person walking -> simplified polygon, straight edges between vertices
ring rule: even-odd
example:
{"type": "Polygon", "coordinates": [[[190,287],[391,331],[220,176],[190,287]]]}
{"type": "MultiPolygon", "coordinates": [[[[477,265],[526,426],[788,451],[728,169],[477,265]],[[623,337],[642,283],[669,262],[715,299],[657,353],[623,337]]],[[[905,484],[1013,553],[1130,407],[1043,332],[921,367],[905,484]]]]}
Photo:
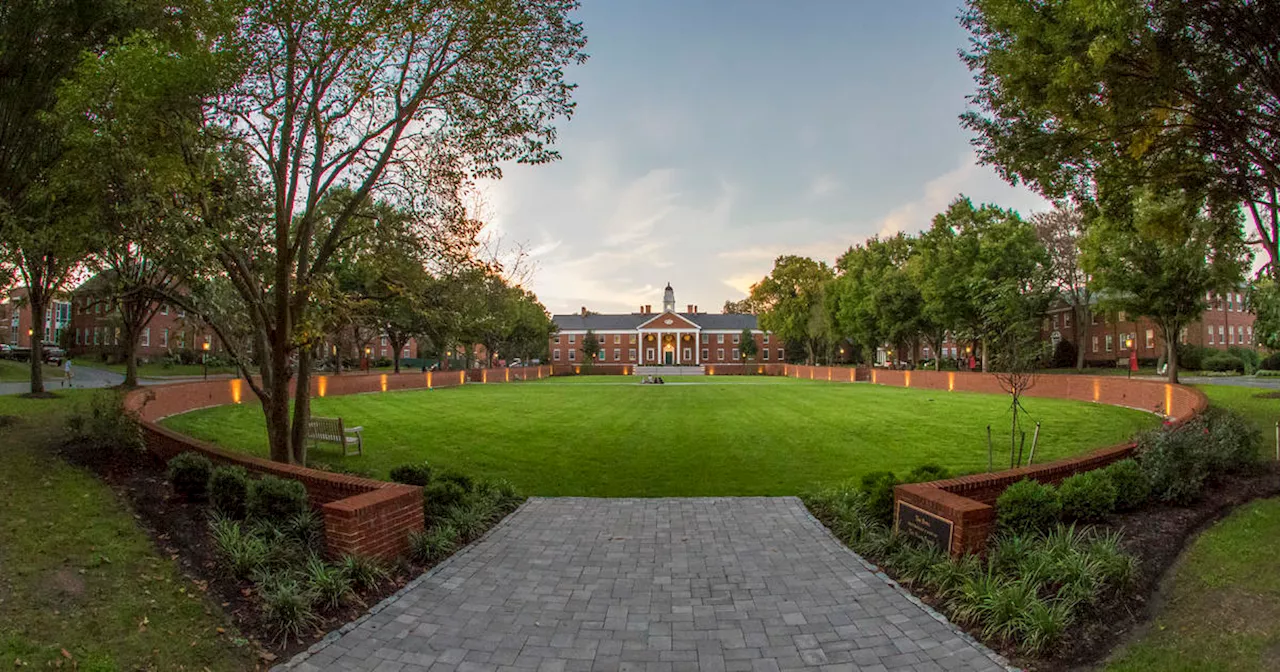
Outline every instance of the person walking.
{"type": "Polygon", "coordinates": [[[67,387],[73,387],[72,381],[74,374],[72,368],[72,362],[69,356],[63,361],[64,379],[63,384],[67,387]]]}

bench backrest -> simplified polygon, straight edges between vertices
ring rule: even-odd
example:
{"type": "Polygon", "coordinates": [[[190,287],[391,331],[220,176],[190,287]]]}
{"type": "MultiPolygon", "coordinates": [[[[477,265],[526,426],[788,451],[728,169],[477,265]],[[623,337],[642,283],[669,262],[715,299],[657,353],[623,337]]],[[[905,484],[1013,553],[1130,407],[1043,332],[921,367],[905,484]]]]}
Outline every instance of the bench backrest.
{"type": "Polygon", "coordinates": [[[343,432],[343,427],[341,418],[333,418],[319,417],[311,416],[308,422],[308,434],[313,435],[336,436],[342,436],[343,432]]]}

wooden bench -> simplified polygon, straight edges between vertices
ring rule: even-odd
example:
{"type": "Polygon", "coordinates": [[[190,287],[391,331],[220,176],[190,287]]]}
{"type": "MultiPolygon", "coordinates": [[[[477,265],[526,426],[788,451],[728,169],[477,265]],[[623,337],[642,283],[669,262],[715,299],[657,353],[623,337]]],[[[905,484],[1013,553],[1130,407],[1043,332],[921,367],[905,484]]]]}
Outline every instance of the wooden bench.
{"type": "Polygon", "coordinates": [[[313,417],[308,420],[307,437],[313,446],[321,442],[336,443],[343,446],[343,456],[362,455],[362,427],[344,428],[342,418],[313,417]],[[350,452],[348,447],[355,445],[355,452],[350,452]]]}

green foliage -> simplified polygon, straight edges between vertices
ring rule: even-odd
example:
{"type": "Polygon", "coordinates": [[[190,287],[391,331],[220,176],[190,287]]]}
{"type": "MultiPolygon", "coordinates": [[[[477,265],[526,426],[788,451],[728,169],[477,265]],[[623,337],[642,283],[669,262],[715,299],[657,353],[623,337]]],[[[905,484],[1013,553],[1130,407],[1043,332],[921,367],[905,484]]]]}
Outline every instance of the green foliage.
{"type": "Polygon", "coordinates": [[[1244,374],[1246,370],[1246,364],[1235,356],[1225,352],[1219,352],[1211,355],[1205,358],[1202,363],[1202,368],[1209,371],[1222,372],[1232,371],[1244,374]]]}
{"type": "Polygon", "coordinates": [[[583,339],[581,349],[583,356],[583,360],[584,365],[589,366],[595,362],[601,349],[601,343],[599,338],[593,331],[588,330],[583,339]]]}
{"type": "Polygon", "coordinates": [[[454,483],[458,485],[465,493],[470,493],[474,491],[475,487],[475,481],[471,476],[455,470],[447,470],[435,476],[434,480],[439,482],[454,483]]]}
{"type": "Polygon", "coordinates": [[[356,589],[363,591],[375,588],[389,577],[387,570],[376,560],[365,555],[343,555],[340,565],[342,571],[356,589]]]}
{"type": "Polygon", "coordinates": [[[1177,355],[1180,367],[1186,370],[1193,371],[1205,370],[1204,362],[1209,357],[1214,355],[1219,351],[1209,348],[1189,343],[1179,343],[1177,346],[1177,355]]]}
{"type": "Polygon", "coordinates": [[[1196,423],[1207,430],[1207,452],[1209,468],[1214,473],[1238,473],[1251,467],[1256,463],[1263,444],[1261,432],[1242,415],[1219,406],[1210,406],[1197,419],[1196,423]]]}
{"type": "Polygon", "coordinates": [[[281,528],[282,532],[290,539],[303,547],[311,549],[318,549],[323,548],[325,526],[323,516],[312,509],[306,508],[289,519],[281,528]]]}
{"type": "Polygon", "coordinates": [[[946,467],[931,463],[922,465],[918,466],[911,471],[903,482],[906,483],[918,483],[949,479],[953,475],[946,467]]]}
{"type": "Polygon", "coordinates": [[[270,549],[262,538],[244,529],[239,522],[220,516],[213,516],[209,522],[209,527],[215,546],[223,567],[228,574],[237,579],[247,579],[267,565],[270,553],[270,549]]]}
{"type": "Polygon", "coordinates": [[[446,511],[462,502],[468,493],[457,482],[435,480],[424,488],[423,494],[424,512],[428,520],[433,520],[444,515],[446,511]]]}
{"type": "Polygon", "coordinates": [[[1112,464],[1103,470],[1115,487],[1116,493],[1115,506],[1117,511],[1129,511],[1137,508],[1146,502],[1150,496],[1151,487],[1146,474],[1135,459],[1125,459],[1112,464]]]}
{"type": "Polygon", "coordinates": [[[496,517],[496,510],[493,502],[484,498],[469,498],[465,502],[454,505],[446,510],[441,524],[455,529],[462,540],[469,541],[476,539],[488,529],[496,517]]]}
{"type": "Polygon", "coordinates": [[[1114,512],[1116,507],[1117,489],[1106,472],[1102,470],[1095,470],[1073,475],[1062,482],[1058,489],[1062,516],[1067,520],[1088,522],[1097,521],[1114,512]]]}
{"type": "Polygon", "coordinates": [[[861,486],[866,495],[866,508],[876,521],[883,525],[889,525],[893,522],[894,510],[894,486],[900,482],[892,472],[884,471],[868,473],[861,478],[861,486]]]}
{"type": "Polygon", "coordinates": [[[409,485],[418,486],[426,486],[431,480],[431,467],[425,462],[420,463],[402,465],[392,468],[390,472],[390,477],[392,481],[409,485]]]}
{"type": "Polygon", "coordinates": [[[314,608],[318,596],[312,588],[290,574],[286,574],[259,582],[259,595],[262,601],[261,610],[264,623],[275,634],[277,641],[286,641],[291,638],[301,642],[303,634],[308,634],[321,622],[314,608]]]}
{"type": "Polygon", "coordinates": [[[250,482],[247,490],[246,507],[247,514],[250,519],[263,520],[278,525],[283,525],[309,509],[306,489],[301,482],[290,479],[283,479],[268,475],[250,482]]]}
{"type": "Polygon", "coordinates": [[[330,565],[318,556],[312,555],[308,559],[303,569],[308,589],[313,592],[319,605],[328,609],[336,609],[347,603],[359,599],[353,588],[353,581],[341,567],[330,565]]]}
{"type": "Polygon", "coordinates": [[[1067,629],[1074,620],[1074,605],[1067,601],[1059,600],[1053,602],[1037,598],[1028,602],[1023,613],[1018,618],[1014,628],[1021,647],[1030,654],[1039,654],[1050,649],[1061,640],[1067,629]]]}
{"type": "Polygon", "coordinates": [[[447,523],[443,523],[425,531],[412,533],[409,539],[410,553],[415,561],[425,564],[430,564],[440,561],[454,552],[459,544],[460,536],[457,530],[447,523]]]}
{"type": "Polygon", "coordinates": [[[198,453],[189,451],[178,454],[168,462],[167,476],[177,493],[192,501],[204,500],[209,488],[210,475],[213,469],[212,464],[208,458],[198,453]]]}
{"type": "Polygon", "coordinates": [[[1262,375],[1262,371],[1275,372],[1280,371],[1280,351],[1277,351],[1270,354],[1260,362],[1258,375],[1262,375]]]}
{"type": "Polygon", "coordinates": [[[1241,361],[1244,365],[1244,373],[1251,374],[1261,368],[1261,356],[1257,351],[1251,348],[1236,346],[1230,346],[1227,350],[1228,353],[1241,361]]]}
{"type": "Polygon", "coordinates": [[[73,436],[80,444],[104,451],[139,452],[145,448],[140,426],[132,415],[123,409],[121,396],[113,394],[92,395],[86,408],[79,408],[66,419],[73,436]]]}
{"type": "Polygon", "coordinates": [[[1010,486],[998,498],[996,504],[996,527],[1003,533],[1021,534],[1041,532],[1050,528],[1057,520],[1062,508],[1057,491],[1053,486],[1040,483],[1027,478],[1010,486]]]}
{"type": "Polygon", "coordinates": [[[220,466],[214,469],[210,475],[208,483],[210,501],[214,509],[222,515],[237,520],[245,518],[249,479],[247,471],[238,465],[220,466]]]}
{"type": "Polygon", "coordinates": [[[1280,370],[1275,370],[1261,369],[1254,373],[1257,377],[1266,378],[1271,378],[1280,377],[1280,370]]]}
{"type": "Polygon", "coordinates": [[[759,312],[759,324],[762,329],[773,332],[781,341],[803,348],[811,362],[829,341],[828,319],[814,320],[815,316],[825,317],[829,314],[823,305],[826,286],[834,277],[833,271],[826,263],[799,256],[785,255],[776,259],[771,273],[751,287],[750,300],[759,312]]]}
{"type": "Polygon", "coordinates": [[[1138,440],[1139,463],[1150,481],[1153,495],[1162,501],[1179,504],[1187,504],[1198,499],[1206,482],[1217,476],[1247,469],[1257,461],[1261,444],[1261,435],[1254,425],[1239,415],[1224,409],[1211,407],[1194,420],[1177,427],[1166,427],[1142,434],[1138,440]]]}

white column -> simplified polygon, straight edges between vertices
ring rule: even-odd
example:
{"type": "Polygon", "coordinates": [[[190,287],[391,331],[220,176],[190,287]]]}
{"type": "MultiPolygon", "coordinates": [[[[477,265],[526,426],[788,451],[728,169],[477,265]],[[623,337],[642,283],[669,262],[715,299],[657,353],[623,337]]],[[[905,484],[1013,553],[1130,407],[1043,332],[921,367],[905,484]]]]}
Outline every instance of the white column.
{"type": "Polygon", "coordinates": [[[694,334],[695,366],[700,365],[700,343],[701,345],[700,334],[696,330],[694,334]]]}

